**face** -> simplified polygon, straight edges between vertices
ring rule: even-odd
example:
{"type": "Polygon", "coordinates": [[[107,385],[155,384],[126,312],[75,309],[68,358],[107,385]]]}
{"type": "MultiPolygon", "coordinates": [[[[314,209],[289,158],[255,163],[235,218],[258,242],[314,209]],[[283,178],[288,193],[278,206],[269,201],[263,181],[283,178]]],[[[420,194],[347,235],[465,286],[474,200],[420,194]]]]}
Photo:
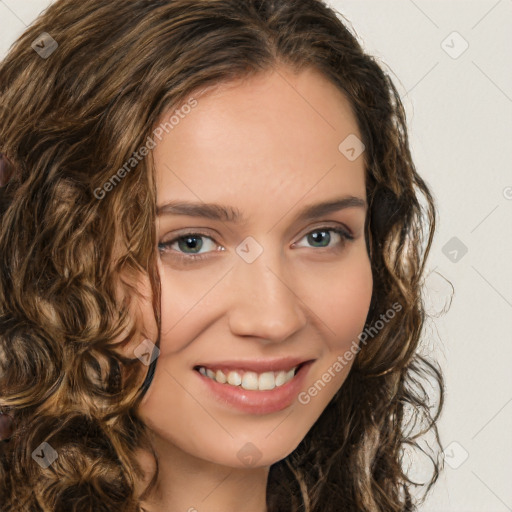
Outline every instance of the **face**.
{"type": "Polygon", "coordinates": [[[372,292],[372,272],[365,242],[366,197],[363,155],[357,158],[338,147],[348,136],[362,138],[348,103],[339,90],[316,71],[309,70],[296,74],[282,68],[274,72],[208,90],[203,95],[194,95],[197,105],[161,138],[153,152],[157,176],[157,234],[159,245],[158,267],[162,286],[160,349],[154,379],[137,412],[159,440],[193,457],[231,467],[268,466],[286,456],[296,448],[346,379],[353,361],[343,356],[354,346],[367,318],[372,292]]]}

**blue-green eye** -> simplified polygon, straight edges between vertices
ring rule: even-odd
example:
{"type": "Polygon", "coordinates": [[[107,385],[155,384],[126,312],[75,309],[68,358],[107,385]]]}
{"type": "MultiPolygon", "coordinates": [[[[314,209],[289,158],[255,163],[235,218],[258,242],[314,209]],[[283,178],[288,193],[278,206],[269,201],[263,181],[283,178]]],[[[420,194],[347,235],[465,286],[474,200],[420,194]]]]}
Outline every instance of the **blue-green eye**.
{"type": "MultiPolygon", "coordinates": [[[[215,249],[216,246],[220,247],[213,238],[203,233],[194,232],[184,234],[169,241],[159,243],[158,247],[160,251],[170,254],[178,258],[191,261],[198,260],[205,258],[209,252],[213,252],[226,249],[215,249]],[[214,250],[208,250],[209,245],[214,250]],[[201,252],[205,247],[207,250],[201,252]],[[205,244],[204,240],[209,241],[205,244]]],[[[306,234],[301,240],[306,239],[312,248],[330,248],[335,249],[343,246],[346,242],[354,239],[352,235],[347,231],[341,228],[325,227],[320,227],[306,234]],[[334,233],[339,239],[338,243],[331,245],[333,238],[330,233],[334,233]]]]}
{"type": "Polygon", "coordinates": [[[325,228],[318,228],[312,231],[303,237],[307,239],[308,243],[311,243],[313,247],[324,248],[328,248],[332,238],[330,233],[334,233],[340,237],[341,241],[338,245],[343,245],[345,241],[354,239],[347,231],[337,228],[325,228]]]}
{"type": "Polygon", "coordinates": [[[187,233],[168,242],[160,243],[159,245],[159,249],[164,251],[171,250],[176,250],[172,248],[176,244],[178,248],[179,252],[193,257],[196,255],[200,254],[201,249],[206,245],[208,249],[208,243],[204,245],[203,239],[207,239],[212,242],[214,242],[212,238],[202,233],[187,233]]]}

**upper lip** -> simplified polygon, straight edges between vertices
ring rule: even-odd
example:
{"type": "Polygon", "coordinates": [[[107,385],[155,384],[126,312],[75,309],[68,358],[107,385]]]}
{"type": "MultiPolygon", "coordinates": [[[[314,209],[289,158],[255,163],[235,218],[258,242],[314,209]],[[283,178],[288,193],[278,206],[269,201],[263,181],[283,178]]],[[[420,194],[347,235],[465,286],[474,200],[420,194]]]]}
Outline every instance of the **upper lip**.
{"type": "Polygon", "coordinates": [[[272,359],[235,360],[227,360],[215,362],[202,363],[195,365],[195,368],[202,367],[213,369],[228,370],[237,370],[237,369],[259,373],[270,371],[287,371],[299,365],[313,360],[312,358],[296,357],[284,357],[286,358],[272,359]]]}

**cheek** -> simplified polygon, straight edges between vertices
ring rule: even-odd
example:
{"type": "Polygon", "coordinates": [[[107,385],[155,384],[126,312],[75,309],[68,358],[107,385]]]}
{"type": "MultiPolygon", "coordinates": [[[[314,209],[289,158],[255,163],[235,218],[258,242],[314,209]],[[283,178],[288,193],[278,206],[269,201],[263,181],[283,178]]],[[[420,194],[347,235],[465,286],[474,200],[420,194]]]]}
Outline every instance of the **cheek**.
{"type": "Polygon", "coordinates": [[[310,291],[308,306],[316,313],[315,317],[318,331],[323,333],[322,352],[318,364],[312,373],[306,388],[298,395],[298,401],[313,419],[317,419],[347,378],[357,356],[360,335],[364,328],[370,305],[373,288],[371,264],[365,252],[358,257],[354,253],[354,258],[324,272],[316,274],[309,284],[310,291]]]}
{"type": "Polygon", "coordinates": [[[363,330],[369,309],[373,290],[373,282],[371,264],[366,253],[354,253],[351,259],[332,267],[323,269],[308,277],[307,284],[306,303],[316,315],[318,321],[322,323],[324,332],[328,333],[331,350],[344,350],[363,330]]]}
{"type": "Polygon", "coordinates": [[[159,267],[161,286],[161,345],[160,349],[162,356],[181,351],[198,335],[197,329],[201,329],[201,321],[209,318],[212,307],[209,302],[209,292],[213,291],[219,278],[215,272],[192,272],[169,270],[164,264],[159,267]]]}

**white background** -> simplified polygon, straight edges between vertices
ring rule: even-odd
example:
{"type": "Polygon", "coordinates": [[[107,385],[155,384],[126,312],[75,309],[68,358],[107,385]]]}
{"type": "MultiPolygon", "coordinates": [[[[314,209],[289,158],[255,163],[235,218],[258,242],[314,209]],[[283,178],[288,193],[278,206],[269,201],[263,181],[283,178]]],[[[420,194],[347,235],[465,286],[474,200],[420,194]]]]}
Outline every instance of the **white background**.
{"type": "MultiPolygon", "coordinates": [[[[350,21],[365,49],[386,65],[399,90],[408,115],[412,151],[418,171],[432,188],[439,214],[436,238],[428,264],[426,304],[429,312],[436,317],[427,324],[425,339],[444,368],[447,388],[446,406],[440,425],[445,452],[446,468],[431,496],[422,508],[422,512],[512,512],[512,335],[512,65],[512,0],[469,1],[397,0],[330,0],[330,4],[350,21]],[[455,291],[447,314],[438,314],[448,307],[452,291],[446,280],[453,284],[455,291]]],[[[13,42],[51,0],[0,0],[0,54],[4,56],[13,42]]]]}

